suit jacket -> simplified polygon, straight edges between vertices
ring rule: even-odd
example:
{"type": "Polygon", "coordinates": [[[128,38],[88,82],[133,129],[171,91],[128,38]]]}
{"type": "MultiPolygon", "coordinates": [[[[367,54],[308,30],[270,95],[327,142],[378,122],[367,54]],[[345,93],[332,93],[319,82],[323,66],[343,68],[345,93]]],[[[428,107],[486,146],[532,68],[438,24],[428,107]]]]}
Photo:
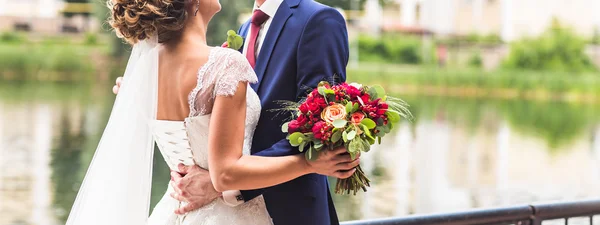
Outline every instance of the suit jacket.
{"type": "MultiPolygon", "coordinates": [[[[272,157],[299,154],[298,148],[292,147],[286,139],[286,134],[281,132],[281,125],[289,120],[289,114],[281,115],[270,110],[282,108],[277,102],[278,100],[299,101],[304,97],[323,80],[341,82],[345,82],[347,65],[349,56],[347,31],[345,20],[337,10],[311,0],[284,0],[273,19],[256,62],[255,70],[258,77],[258,83],[251,86],[261,98],[262,112],[254,136],[252,147],[252,155],[272,157]]],[[[268,210],[276,225],[320,225],[339,224],[329,189],[327,177],[316,174],[309,174],[279,185],[263,189],[241,191],[246,201],[263,194],[268,210]]],[[[244,38],[249,35],[250,20],[240,27],[238,33],[244,38]]]]}

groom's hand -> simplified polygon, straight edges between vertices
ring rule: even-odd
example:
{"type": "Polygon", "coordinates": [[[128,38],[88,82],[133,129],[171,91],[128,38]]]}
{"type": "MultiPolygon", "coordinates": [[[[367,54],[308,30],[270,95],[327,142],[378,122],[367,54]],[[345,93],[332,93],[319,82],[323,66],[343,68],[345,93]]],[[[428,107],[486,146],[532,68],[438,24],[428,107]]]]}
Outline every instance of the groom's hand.
{"type": "Polygon", "coordinates": [[[196,165],[192,166],[185,166],[181,163],[178,167],[180,172],[171,171],[172,180],[171,184],[175,191],[171,196],[179,201],[188,203],[187,205],[176,210],[175,213],[181,215],[198,209],[206,205],[222,195],[221,193],[216,191],[210,179],[209,171],[203,169],[196,165]]]}
{"type": "Polygon", "coordinates": [[[115,85],[114,85],[112,90],[114,94],[118,94],[119,90],[121,86],[123,77],[118,77],[115,82],[115,85]]]}
{"type": "Polygon", "coordinates": [[[345,147],[340,147],[329,152],[328,150],[318,152],[320,153],[316,160],[312,161],[308,160],[307,161],[313,172],[319,174],[338,178],[343,179],[350,177],[356,171],[355,167],[359,166],[360,160],[360,156],[353,160],[347,152],[345,147]]]}

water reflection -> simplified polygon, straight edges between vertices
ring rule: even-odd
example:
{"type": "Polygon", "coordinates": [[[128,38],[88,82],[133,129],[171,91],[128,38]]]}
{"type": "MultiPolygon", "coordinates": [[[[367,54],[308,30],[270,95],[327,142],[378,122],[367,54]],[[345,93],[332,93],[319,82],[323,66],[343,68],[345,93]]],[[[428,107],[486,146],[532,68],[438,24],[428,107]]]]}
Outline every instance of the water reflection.
{"type": "MultiPolygon", "coordinates": [[[[405,98],[412,106],[417,119],[412,123],[404,123],[379,146],[375,146],[371,152],[362,156],[363,167],[374,181],[368,192],[353,196],[334,196],[339,216],[343,220],[398,216],[410,214],[453,211],[477,207],[490,207],[549,200],[569,200],[600,195],[600,105],[581,105],[547,102],[505,101],[414,96],[405,98]]],[[[0,180],[0,224],[64,224],[81,181],[84,176],[108,117],[114,96],[106,92],[109,87],[87,87],[56,85],[0,85],[0,180]]],[[[156,203],[161,197],[169,179],[168,171],[159,154],[155,154],[152,204],[156,203]]]]}

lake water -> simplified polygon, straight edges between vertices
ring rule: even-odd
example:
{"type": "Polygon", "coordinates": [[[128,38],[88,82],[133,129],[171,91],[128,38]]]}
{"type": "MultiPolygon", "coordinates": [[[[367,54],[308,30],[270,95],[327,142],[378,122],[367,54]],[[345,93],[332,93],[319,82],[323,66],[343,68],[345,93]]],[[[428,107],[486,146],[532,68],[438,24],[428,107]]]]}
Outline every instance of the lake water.
{"type": "MultiPolygon", "coordinates": [[[[362,155],[362,166],[373,181],[370,191],[353,196],[334,196],[336,206],[341,220],[349,220],[464,210],[472,208],[503,206],[542,201],[571,200],[600,196],[600,105],[542,102],[452,98],[417,96],[399,96],[410,102],[416,121],[403,123],[370,152],[362,155]]],[[[45,225],[64,224],[71,206],[109,115],[114,96],[110,93],[109,85],[92,87],[63,85],[0,84],[0,225],[45,225]]],[[[153,205],[163,193],[169,178],[168,172],[158,153],[155,163],[153,205]]]]}

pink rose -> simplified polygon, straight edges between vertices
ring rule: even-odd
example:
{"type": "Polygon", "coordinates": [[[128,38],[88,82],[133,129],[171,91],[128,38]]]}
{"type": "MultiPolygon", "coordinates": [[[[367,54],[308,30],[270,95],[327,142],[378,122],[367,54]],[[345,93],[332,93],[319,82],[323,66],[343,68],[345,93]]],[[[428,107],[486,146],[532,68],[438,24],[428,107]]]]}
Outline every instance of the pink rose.
{"type": "Polygon", "coordinates": [[[347,117],[346,107],[340,104],[334,104],[330,106],[329,106],[322,111],[321,115],[321,119],[322,119],[329,124],[331,124],[336,120],[341,119],[345,119],[346,115],[347,117]]]}

